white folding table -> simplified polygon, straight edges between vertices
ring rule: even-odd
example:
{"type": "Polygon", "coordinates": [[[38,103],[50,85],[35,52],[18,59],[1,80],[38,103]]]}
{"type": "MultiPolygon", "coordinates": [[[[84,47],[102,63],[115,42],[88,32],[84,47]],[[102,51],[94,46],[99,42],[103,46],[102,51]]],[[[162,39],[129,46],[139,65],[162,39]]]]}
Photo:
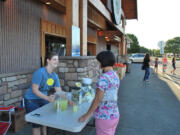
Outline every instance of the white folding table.
{"type": "Polygon", "coordinates": [[[42,125],[49,127],[60,129],[67,131],[74,132],[80,132],[86,125],[89,121],[91,117],[89,117],[86,121],[82,122],[83,123],[78,122],[79,117],[86,113],[88,110],[92,102],[91,103],[85,102],[78,106],[78,112],[73,112],[73,108],[72,106],[68,106],[67,110],[63,111],[61,111],[57,112],[54,108],[54,107],[53,103],[50,103],[39,108],[25,115],[25,119],[28,123],[29,122],[42,125]]]}

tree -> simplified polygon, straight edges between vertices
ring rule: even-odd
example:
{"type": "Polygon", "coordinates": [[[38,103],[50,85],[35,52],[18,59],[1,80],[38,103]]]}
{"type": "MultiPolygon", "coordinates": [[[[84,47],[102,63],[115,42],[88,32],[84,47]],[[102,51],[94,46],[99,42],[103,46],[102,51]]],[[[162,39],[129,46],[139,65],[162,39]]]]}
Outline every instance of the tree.
{"type": "Polygon", "coordinates": [[[150,50],[142,46],[140,46],[140,53],[148,53],[146,52],[150,53],[150,50]]]}
{"type": "Polygon", "coordinates": [[[170,39],[166,42],[165,51],[167,53],[173,53],[174,55],[180,53],[180,37],[176,37],[172,39],[170,39]]]}
{"type": "Polygon", "coordinates": [[[160,51],[160,49],[155,49],[153,50],[154,52],[154,56],[158,57],[161,56],[160,51]]]}
{"type": "Polygon", "coordinates": [[[130,48],[128,48],[128,53],[139,53],[140,51],[140,47],[137,37],[133,34],[127,34],[127,35],[132,41],[131,46],[130,44],[130,48]]]}

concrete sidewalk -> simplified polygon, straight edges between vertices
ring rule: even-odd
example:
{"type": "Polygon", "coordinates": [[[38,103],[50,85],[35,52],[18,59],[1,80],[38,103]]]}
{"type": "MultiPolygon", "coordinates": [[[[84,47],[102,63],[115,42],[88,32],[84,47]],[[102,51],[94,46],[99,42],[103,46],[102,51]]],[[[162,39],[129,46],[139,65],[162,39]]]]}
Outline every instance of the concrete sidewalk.
{"type": "MultiPolygon", "coordinates": [[[[172,70],[172,65],[170,63],[169,61],[166,72],[166,76],[167,74],[173,82],[178,85],[179,85],[180,88],[180,65],[178,62],[179,65],[176,66],[176,73],[174,76],[171,72],[172,70]]],[[[162,64],[159,64],[158,67],[159,72],[162,72],[162,64]]]]}
{"type": "MultiPolygon", "coordinates": [[[[119,101],[118,101],[120,113],[121,113],[121,117],[118,125],[117,130],[115,135],[180,135],[180,103],[178,98],[177,98],[180,94],[176,88],[170,88],[165,81],[161,80],[161,75],[157,76],[151,74],[150,79],[150,83],[145,87],[142,80],[143,80],[144,72],[141,68],[141,64],[133,64],[131,73],[127,74],[125,78],[121,82],[119,94],[119,101]]],[[[23,130],[15,134],[9,132],[8,135],[30,135],[32,134],[30,126],[26,126],[23,130]]],[[[87,127],[80,133],[75,134],[77,135],[95,135],[95,128],[91,127],[87,127]]],[[[59,135],[63,134],[62,132],[56,133],[57,130],[52,133],[54,131],[48,131],[55,135],[59,135]]],[[[67,133],[67,135],[76,135],[71,133],[67,133]]]]}
{"type": "MultiPolygon", "coordinates": [[[[180,135],[180,131],[179,127],[180,123],[180,103],[177,97],[180,96],[179,90],[175,87],[170,88],[165,81],[159,79],[164,77],[160,75],[156,75],[150,74],[150,84],[145,88],[142,81],[145,72],[141,70],[141,64],[133,64],[132,71],[130,74],[126,74],[126,77],[121,81],[121,85],[119,95],[119,105],[121,116],[121,118],[115,135],[180,135]]],[[[152,74],[152,69],[151,72],[152,74]]]]}

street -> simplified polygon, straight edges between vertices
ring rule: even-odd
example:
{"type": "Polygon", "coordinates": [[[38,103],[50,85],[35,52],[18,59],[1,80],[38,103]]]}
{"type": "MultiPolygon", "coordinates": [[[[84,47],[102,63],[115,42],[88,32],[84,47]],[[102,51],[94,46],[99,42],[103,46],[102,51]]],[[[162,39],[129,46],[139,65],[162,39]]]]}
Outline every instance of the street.
{"type": "Polygon", "coordinates": [[[152,70],[151,68],[150,82],[148,86],[144,87],[142,80],[145,72],[141,68],[141,64],[133,64],[131,73],[127,74],[125,78],[121,82],[119,94],[119,107],[121,115],[120,121],[115,135],[180,135],[179,124],[180,126],[180,89],[175,85],[174,85],[170,79],[168,79],[167,75],[162,75],[160,72],[158,75],[152,74],[152,70]]]}

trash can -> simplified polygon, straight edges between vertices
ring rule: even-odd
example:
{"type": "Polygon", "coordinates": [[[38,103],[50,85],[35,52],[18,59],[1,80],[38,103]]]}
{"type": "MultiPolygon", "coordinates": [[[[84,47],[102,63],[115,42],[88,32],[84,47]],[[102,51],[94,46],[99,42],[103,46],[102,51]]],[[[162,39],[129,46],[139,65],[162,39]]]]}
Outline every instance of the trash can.
{"type": "Polygon", "coordinates": [[[124,63],[126,66],[126,73],[130,73],[131,71],[132,62],[129,60],[129,61],[124,63]]]}

